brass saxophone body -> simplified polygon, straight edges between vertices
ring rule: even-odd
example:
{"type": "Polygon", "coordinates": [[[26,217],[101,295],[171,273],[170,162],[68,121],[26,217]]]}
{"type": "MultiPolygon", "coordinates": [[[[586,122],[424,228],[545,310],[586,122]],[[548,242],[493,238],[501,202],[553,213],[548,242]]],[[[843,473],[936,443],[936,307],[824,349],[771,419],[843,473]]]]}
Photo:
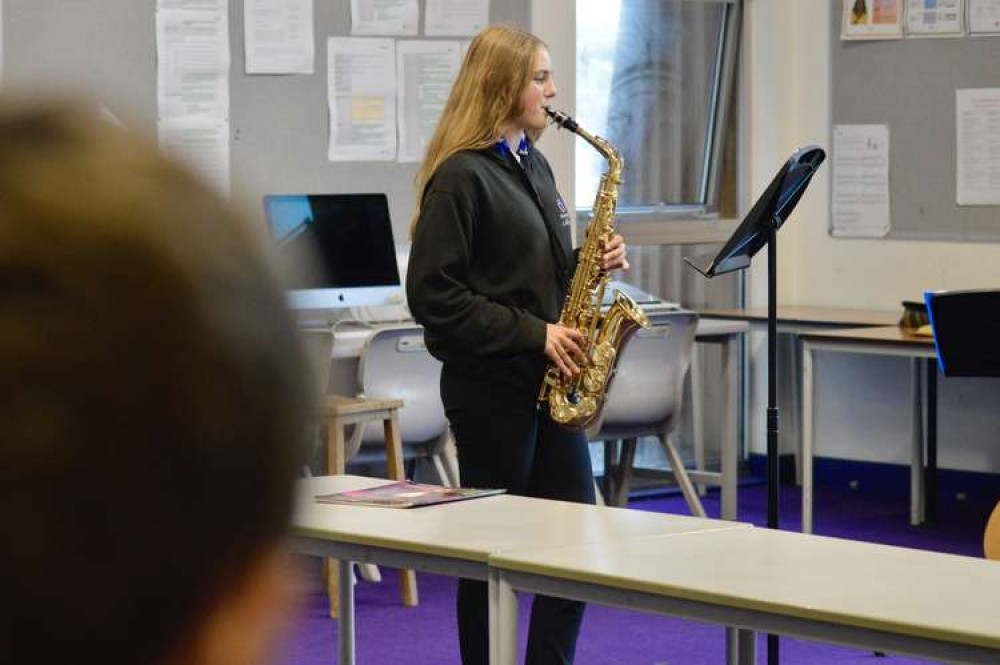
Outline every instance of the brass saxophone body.
{"type": "Polygon", "coordinates": [[[623,161],[617,150],[605,139],[592,135],[578,126],[572,118],[561,112],[546,108],[547,112],[556,124],[577,134],[597,150],[607,161],[609,169],[602,175],[593,209],[593,217],[586,230],[584,242],[580,249],[578,262],[559,320],[560,325],[577,329],[584,337],[583,351],[589,362],[576,378],[565,377],[552,362],[548,365],[539,396],[539,402],[548,402],[550,414],[554,421],[573,430],[585,430],[599,419],[614,375],[618,356],[636,330],[650,326],[647,316],[630,297],[616,290],[612,304],[606,313],[601,312],[604,293],[611,276],[602,266],[605,243],[613,236],[619,186],[622,182],[623,161]]]}

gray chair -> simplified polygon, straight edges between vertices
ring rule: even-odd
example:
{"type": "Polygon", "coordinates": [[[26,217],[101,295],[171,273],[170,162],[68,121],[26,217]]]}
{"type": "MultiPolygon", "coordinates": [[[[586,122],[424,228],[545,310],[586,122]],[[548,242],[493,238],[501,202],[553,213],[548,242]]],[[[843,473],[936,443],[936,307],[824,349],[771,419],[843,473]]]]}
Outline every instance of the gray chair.
{"type": "MultiPolygon", "coordinates": [[[[399,413],[399,431],[405,460],[429,463],[441,485],[458,486],[457,466],[448,456],[448,424],[440,397],[441,363],[428,352],[424,343],[422,328],[412,325],[379,328],[366,340],[359,364],[359,383],[362,397],[402,399],[404,404],[399,413]]],[[[384,443],[382,427],[357,427],[346,447],[346,458],[349,463],[370,463],[384,460],[384,443]]]]}
{"type": "Polygon", "coordinates": [[[603,441],[605,448],[605,500],[612,505],[626,505],[638,439],[645,436],[655,437],[663,448],[675,479],[679,486],[692,513],[704,517],[705,511],[691,480],[717,485],[717,474],[688,473],[671,437],[680,422],[681,408],[685,378],[690,365],[698,318],[696,313],[682,310],[650,316],[652,327],[637,332],[625,347],[618,362],[617,373],[609,392],[601,420],[594,431],[588,433],[590,440],[603,441]],[[621,447],[617,465],[611,462],[620,441],[621,447]]]}
{"type": "MultiPolygon", "coordinates": [[[[299,328],[299,335],[313,391],[311,397],[318,404],[326,394],[331,370],[331,358],[334,339],[331,327],[323,328],[299,328]]],[[[303,475],[307,477],[312,475],[310,465],[316,458],[323,441],[320,430],[322,425],[311,421],[307,426],[305,436],[303,475]]]]}

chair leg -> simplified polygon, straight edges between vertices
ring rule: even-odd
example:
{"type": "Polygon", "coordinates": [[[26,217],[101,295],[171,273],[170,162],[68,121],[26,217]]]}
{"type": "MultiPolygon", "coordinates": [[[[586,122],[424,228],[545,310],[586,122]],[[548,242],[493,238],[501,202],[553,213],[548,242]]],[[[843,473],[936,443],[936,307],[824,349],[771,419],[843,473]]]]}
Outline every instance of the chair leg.
{"type": "Polygon", "coordinates": [[[461,487],[461,483],[458,462],[457,451],[454,440],[449,431],[443,450],[443,455],[445,464],[445,468],[449,476],[450,485],[453,487],[461,487]]]}
{"type": "Polygon", "coordinates": [[[439,454],[435,454],[431,456],[431,461],[439,482],[444,486],[451,487],[455,487],[452,483],[444,462],[443,455],[439,454]]]}
{"type": "MultiPolygon", "coordinates": [[[[695,466],[698,471],[705,471],[704,413],[702,379],[704,351],[702,344],[695,344],[692,349],[691,362],[688,374],[691,380],[692,408],[692,423],[695,459],[695,466]]],[[[699,496],[706,496],[706,486],[700,483],[696,485],[699,496]]]]}
{"type": "Polygon", "coordinates": [[[680,487],[692,514],[698,517],[707,517],[700,499],[687,473],[679,454],[667,435],[657,436],[667,456],[676,480],[680,487]]]}
{"type": "Polygon", "coordinates": [[[605,440],[603,444],[604,462],[603,479],[601,491],[607,505],[614,505],[614,476],[613,478],[615,452],[618,442],[617,440],[605,440]]]}
{"type": "Polygon", "coordinates": [[[638,441],[635,437],[623,439],[615,482],[616,492],[613,502],[614,506],[627,507],[630,489],[630,483],[638,441]]]}

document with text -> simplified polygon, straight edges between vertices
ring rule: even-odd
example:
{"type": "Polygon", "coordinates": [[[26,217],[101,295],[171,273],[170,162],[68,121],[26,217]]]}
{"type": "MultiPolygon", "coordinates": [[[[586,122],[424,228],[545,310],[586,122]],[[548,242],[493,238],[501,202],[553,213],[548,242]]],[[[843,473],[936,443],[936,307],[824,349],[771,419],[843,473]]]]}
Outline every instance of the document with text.
{"type": "Polygon", "coordinates": [[[884,237],[890,230],[889,171],[889,129],[887,125],[836,125],[834,129],[833,150],[833,178],[831,234],[836,236],[884,237]]]}
{"type": "Polygon", "coordinates": [[[961,36],[964,32],[963,0],[907,0],[906,30],[908,34],[916,36],[961,36]]]}
{"type": "Polygon", "coordinates": [[[396,156],[396,73],[395,42],[391,39],[359,38],[329,38],[328,43],[328,97],[330,116],[329,161],[393,161],[396,156]]]}
{"type": "Polygon", "coordinates": [[[968,0],[968,29],[970,34],[977,35],[1000,35],[1000,0],[968,0]]]}
{"type": "Polygon", "coordinates": [[[398,162],[416,162],[422,159],[428,142],[443,110],[460,65],[460,42],[442,41],[400,41],[397,45],[397,72],[399,83],[398,121],[399,127],[399,147],[398,162]]]}
{"type": "Polygon", "coordinates": [[[163,151],[185,162],[211,186],[224,196],[229,197],[231,188],[230,167],[230,124],[228,120],[219,120],[208,118],[181,118],[161,120],[158,125],[159,145],[163,151]]]}
{"type": "Polygon", "coordinates": [[[472,36],[482,30],[489,22],[489,0],[426,0],[424,33],[428,36],[472,36]]]}
{"type": "Polygon", "coordinates": [[[956,197],[958,205],[1000,205],[1000,88],[956,90],[956,137],[957,141],[956,158],[956,197]]]}
{"type": "Polygon", "coordinates": [[[197,10],[163,10],[156,12],[157,61],[158,65],[157,85],[159,118],[180,118],[192,116],[226,119],[229,114],[229,75],[230,61],[228,19],[224,12],[197,10]]]}
{"type": "Polygon", "coordinates": [[[246,74],[314,74],[315,50],[313,4],[314,0],[244,0],[244,33],[246,74]]]}
{"type": "Polygon", "coordinates": [[[360,36],[388,36],[392,35],[407,36],[414,36],[418,34],[419,18],[419,6],[417,0],[350,0],[351,23],[350,34],[360,36]]]}

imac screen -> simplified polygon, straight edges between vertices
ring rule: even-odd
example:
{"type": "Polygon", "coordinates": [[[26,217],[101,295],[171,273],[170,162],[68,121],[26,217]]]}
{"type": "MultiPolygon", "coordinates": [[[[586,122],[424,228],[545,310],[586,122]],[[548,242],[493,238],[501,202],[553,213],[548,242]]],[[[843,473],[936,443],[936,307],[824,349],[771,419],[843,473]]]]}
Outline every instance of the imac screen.
{"type": "Polygon", "coordinates": [[[272,235],[277,246],[280,260],[294,268],[289,287],[289,303],[294,308],[323,309],[362,306],[378,306],[402,302],[402,294],[387,200],[384,194],[314,194],[310,195],[269,195],[264,197],[264,209],[272,235]]]}

